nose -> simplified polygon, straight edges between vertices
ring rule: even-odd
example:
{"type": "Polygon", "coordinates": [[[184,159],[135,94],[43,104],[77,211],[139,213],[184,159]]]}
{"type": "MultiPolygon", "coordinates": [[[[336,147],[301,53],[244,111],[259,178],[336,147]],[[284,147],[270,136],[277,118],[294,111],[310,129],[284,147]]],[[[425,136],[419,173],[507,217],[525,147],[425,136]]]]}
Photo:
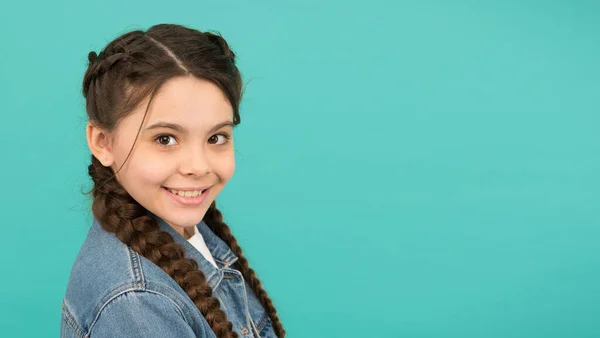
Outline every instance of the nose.
{"type": "Polygon", "coordinates": [[[210,163],[207,157],[206,151],[198,147],[191,147],[188,151],[182,154],[183,158],[181,162],[180,170],[182,175],[189,176],[202,176],[210,172],[210,163]]]}

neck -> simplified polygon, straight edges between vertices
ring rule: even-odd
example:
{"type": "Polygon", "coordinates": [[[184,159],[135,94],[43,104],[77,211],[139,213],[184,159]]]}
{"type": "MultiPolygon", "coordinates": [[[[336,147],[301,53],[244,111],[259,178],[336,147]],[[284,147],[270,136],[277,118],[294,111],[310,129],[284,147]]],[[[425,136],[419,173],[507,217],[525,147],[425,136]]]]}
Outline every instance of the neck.
{"type": "Polygon", "coordinates": [[[192,237],[195,233],[195,226],[193,227],[183,227],[175,226],[169,223],[166,224],[168,224],[178,233],[187,240],[192,237]]]}
{"type": "Polygon", "coordinates": [[[195,229],[193,228],[185,228],[184,231],[183,237],[187,240],[192,237],[195,233],[195,229]]]}

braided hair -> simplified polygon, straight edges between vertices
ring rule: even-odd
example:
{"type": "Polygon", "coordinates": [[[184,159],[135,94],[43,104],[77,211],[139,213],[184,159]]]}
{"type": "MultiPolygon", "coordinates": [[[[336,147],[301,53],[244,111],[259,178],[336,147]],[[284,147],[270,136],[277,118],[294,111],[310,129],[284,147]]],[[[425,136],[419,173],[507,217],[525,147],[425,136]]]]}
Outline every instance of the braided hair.
{"type": "MultiPolygon", "coordinates": [[[[237,58],[224,39],[218,34],[199,31],[179,25],[169,24],[161,24],[150,27],[147,31],[137,30],[125,33],[112,41],[98,54],[92,51],[88,55],[89,64],[83,79],[83,95],[86,99],[86,111],[91,124],[108,131],[114,130],[119,120],[123,118],[146,98],[150,98],[148,105],[162,84],[177,76],[192,76],[210,81],[221,89],[231,104],[234,113],[233,120],[235,126],[240,123],[239,109],[242,93],[241,76],[235,62],[237,58]]],[[[205,318],[218,338],[238,337],[226,315],[220,308],[219,300],[214,297],[204,275],[199,269],[196,261],[185,256],[184,248],[175,242],[170,233],[160,230],[157,220],[141,205],[135,200],[115,178],[117,174],[110,167],[106,167],[92,154],[88,172],[93,182],[91,193],[93,197],[92,213],[106,231],[114,233],[118,239],[158,266],[179,284],[205,318]]],[[[243,254],[242,250],[213,201],[203,218],[211,230],[227,244],[238,258],[236,265],[268,314],[277,337],[285,337],[286,333],[278,317],[275,307],[243,254]]]]}

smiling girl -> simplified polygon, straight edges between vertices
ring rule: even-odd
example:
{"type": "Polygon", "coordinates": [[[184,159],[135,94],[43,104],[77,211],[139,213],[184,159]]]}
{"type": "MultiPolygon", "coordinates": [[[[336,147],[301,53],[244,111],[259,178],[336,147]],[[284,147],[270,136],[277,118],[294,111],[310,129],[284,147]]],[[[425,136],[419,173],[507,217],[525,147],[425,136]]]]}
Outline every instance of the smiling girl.
{"type": "Polygon", "coordinates": [[[92,155],[88,171],[93,182],[92,225],[73,266],[62,306],[61,337],[284,337],[285,333],[273,304],[248,262],[217,207],[215,199],[235,172],[233,128],[240,123],[239,107],[242,94],[242,82],[234,54],[221,36],[176,25],[160,24],[143,31],[137,30],[123,34],[108,44],[100,54],[89,52],[89,65],[83,80],[83,92],[89,121],[86,128],[87,142],[92,155]]]}

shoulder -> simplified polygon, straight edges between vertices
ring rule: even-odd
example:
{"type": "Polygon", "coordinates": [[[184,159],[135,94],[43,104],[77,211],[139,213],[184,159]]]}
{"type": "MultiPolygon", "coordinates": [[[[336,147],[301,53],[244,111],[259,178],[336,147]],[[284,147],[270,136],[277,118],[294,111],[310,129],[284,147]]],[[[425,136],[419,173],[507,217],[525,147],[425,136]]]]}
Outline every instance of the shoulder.
{"type": "Polygon", "coordinates": [[[100,304],[98,311],[88,320],[83,321],[74,315],[71,308],[64,301],[61,328],[61,337],[138,337],[153,338],[173,336],[185,338],[198,337],[211,337],[209,325],[186,312],[190,310],[170,296],[152,287],[142,289],[129,289],[119,292],[100,304]]]}
{"type": "Polygon", "coordinates": [[[142,310],[148,312],[143,318],[152,318],[152,311],[160,311],[164,317],[174,316],[190,326],[198,320],[196,312],[199,314],[193,303],[175,281],[157,266],[120,241],[115,235],[107,232],[95,221],[94,221],[72,267],[62,306],[63,318],[62,325],[68,328],[78,336],[85,337],[97,325],[115,313],[125,313],[130,310],[139,315],[142,310]]]}

